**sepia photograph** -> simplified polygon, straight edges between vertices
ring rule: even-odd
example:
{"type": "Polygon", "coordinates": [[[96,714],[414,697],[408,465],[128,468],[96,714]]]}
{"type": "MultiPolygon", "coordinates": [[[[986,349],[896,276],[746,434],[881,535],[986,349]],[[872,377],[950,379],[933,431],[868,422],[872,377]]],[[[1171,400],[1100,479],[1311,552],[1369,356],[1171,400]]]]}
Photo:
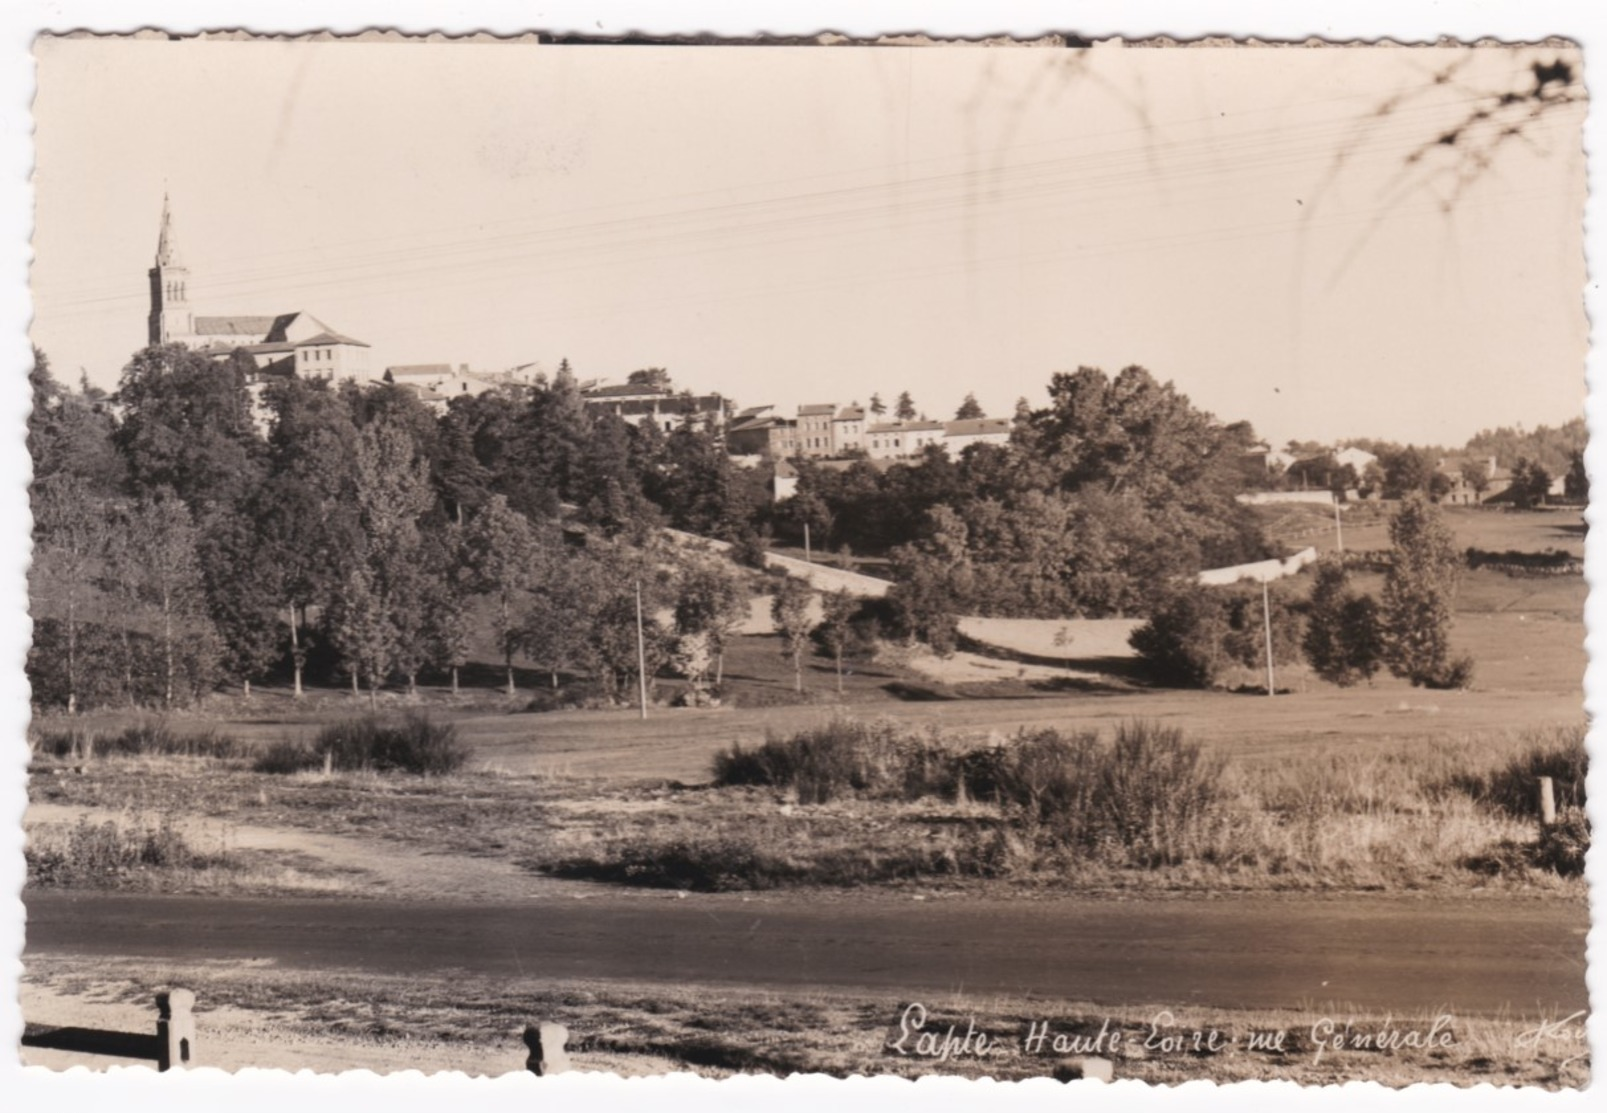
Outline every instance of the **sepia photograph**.
{"type": "Polygon", "coordinates": [[[831,34],[763,38],[254,33],[50,32],[35,37],[28,392],[27,766],[18,1057],[25,1066],[520,1075],[878,1076],[1121,1082],[1443,1083],[1576,1091],[1588,1086],[1586,651],[1586,50],[1572,38],[1427,42],[831,34]]]}

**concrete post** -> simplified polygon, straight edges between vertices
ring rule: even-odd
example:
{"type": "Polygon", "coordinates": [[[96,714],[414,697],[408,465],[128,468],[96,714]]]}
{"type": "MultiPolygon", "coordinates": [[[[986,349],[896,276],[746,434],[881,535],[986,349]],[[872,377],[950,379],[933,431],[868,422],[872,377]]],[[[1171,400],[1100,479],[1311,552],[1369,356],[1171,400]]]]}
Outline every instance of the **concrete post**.
{"type": "Polygon", "coordinates": [[[527,1026],[522,1037],[529,1051],[526,1062],[526,1069],[539,1076],[562,1073],[571,1069],[571,1064],[564,1047],[569,1035],[567,1028],[556,1023],[542,1022],[537,1025],[527,1026]]]}
{"type": "Polygon", "coordinates": [[[1540,813],[1540,822],[1542,827],[1548,827],[1556,822],[1556,811],[1553,778],[1547,776],[1543,776],[1538,779],[1538,793],[1540,813]]]}
{"type": "Polygon", "coordinates": [[[195,1040],[195,1028],[193,1015],[194,995],[192,991],[180,988],[157,994],[156,1001],[159,1012],[157,1023],[157,1062],[159,1071],[166,1071],[174,1067],[184,1067],[193,1059],[195,1040]]]}
{"type": "Polygon", "coordinates": [[[1052,1074],[1056,1081],[1067,1082],[1086,1079],[1107,1082],[1113,1081],[1114,1072],[1112,1059],[1094,1056],[1069,1059],[1056,1066],[1052,1074]]]}

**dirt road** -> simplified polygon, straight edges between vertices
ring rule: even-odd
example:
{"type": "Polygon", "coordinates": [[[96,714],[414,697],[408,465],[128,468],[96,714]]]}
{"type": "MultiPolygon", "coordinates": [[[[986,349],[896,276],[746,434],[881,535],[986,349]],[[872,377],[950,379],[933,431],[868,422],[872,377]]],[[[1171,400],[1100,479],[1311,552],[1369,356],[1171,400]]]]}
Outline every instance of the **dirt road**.
{"type": "Polygon", "coordinates": [[[530,899],[499,904],[41,893],[27,894],[27,953],[194,959],[271,960],[292,968],[398,973],[451,971],[798,989],[849,987],[907,998],[922,993],[998,994],[1074,998],[1112,1005],[1146,1003],[1235,1007],[1355,1008],[1402,1013],[1432,1009],[1467,1015],[1587,1008],[1583,955],[1589,915],[1583,903],[1490,897],[1449,898],[1348,896],[1341,899],[1242,897],[1158,900],[1061,899],[989,901],[893,896],[758,897],[688,895],[530,899]]]}

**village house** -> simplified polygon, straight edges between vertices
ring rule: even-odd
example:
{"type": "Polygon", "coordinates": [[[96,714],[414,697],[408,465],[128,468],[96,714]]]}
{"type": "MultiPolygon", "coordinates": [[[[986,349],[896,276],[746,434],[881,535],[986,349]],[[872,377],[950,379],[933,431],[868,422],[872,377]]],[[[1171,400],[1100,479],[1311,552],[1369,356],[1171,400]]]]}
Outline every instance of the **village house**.
{"type": "Polygon", "coordinates": [[[668,434],[689,421],[694,427],[715,432],[724,430],[730,404],[719,394],[694,395],[688,392],[677,393],[669,387],[655,384],[628,384],[590,387],[582,392],[586,406],[591,410],[612,413],[634,427],[650,421],[668,434]]]}
{"type": "Polygon", "coordinates": [[[833,433],[833,425],[838,410],[834,403],[799,405],[797,412],[797,421],[800,455],[811,458],[827,458],[836,455],[833,433]]]}
{"type": "Polygon", "coordinates": [[[943,443],[951,457],[956,457],[966,448],[976,444],[987,444],[1004,445],[1009,443],[1012,426],[1010,419],[984,417],[972,419],[959,419],[944,423],[943,443]]]}
{"type": "Polygon", "coordinates": [[[726,431],[726,443],[728,452],[735,456],[767,456],[776,460],[783,460],[799,454],[799,434],[797,421],[771,412],[772,408],[767,406],[745,411],[734,419],[726,431]]]}
{"type": "Polygon", "coordinates": [[[1480,505],[1506,492],[1511,487],[1512,475],[1508,469],[1500,467],[1496,457],[1448,456],[1437,461],[1436,470],[1450,484],[1438,501],[1451,505],[1480,505]]]}
{"type": "Polygon", "coordinates": [[[942,443],[945,435],[945,426],[943,422],[914,420],[871,424],[866,432],[867,450],[872,459],[885,459],[917,456],[929,445],[942,443]]]}

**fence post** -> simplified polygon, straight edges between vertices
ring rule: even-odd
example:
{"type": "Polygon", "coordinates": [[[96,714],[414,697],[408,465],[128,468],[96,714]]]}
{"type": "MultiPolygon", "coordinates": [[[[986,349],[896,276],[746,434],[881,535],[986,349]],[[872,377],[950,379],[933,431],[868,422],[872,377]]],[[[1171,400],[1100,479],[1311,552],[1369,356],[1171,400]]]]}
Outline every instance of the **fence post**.
{"type": "Polygon", "coordinates": [[[1540,814],[1540,821],[1542,828],[1551,826],[1556,820],[1556,811],[1553,778],[1546,776],[1538,777],[1538,794],[1540,814]]]}
{"type": "Polygon", "coordinates": [[[566,1027],[555,1023],[543,1022],[536,1025],[527,1026],[523,1034],[523,1039],[529,1051],[525,1067],[531,1072],[539,1076],[562,1073],[571,1069],[571,1064],[565,1049],[569,1033],[566,1027]]]}
{"type": "Polygon", "coordinates": [[[181,1068],[190,1062],[194,1054],[195,1028],[193,1015],[194,993],[186,989],[179,988],[157,994],[156,1001],[159,1012],[157,1023],[157,1067],[159,1071],[166,1071],[176,1066],[181,1068]]]}

